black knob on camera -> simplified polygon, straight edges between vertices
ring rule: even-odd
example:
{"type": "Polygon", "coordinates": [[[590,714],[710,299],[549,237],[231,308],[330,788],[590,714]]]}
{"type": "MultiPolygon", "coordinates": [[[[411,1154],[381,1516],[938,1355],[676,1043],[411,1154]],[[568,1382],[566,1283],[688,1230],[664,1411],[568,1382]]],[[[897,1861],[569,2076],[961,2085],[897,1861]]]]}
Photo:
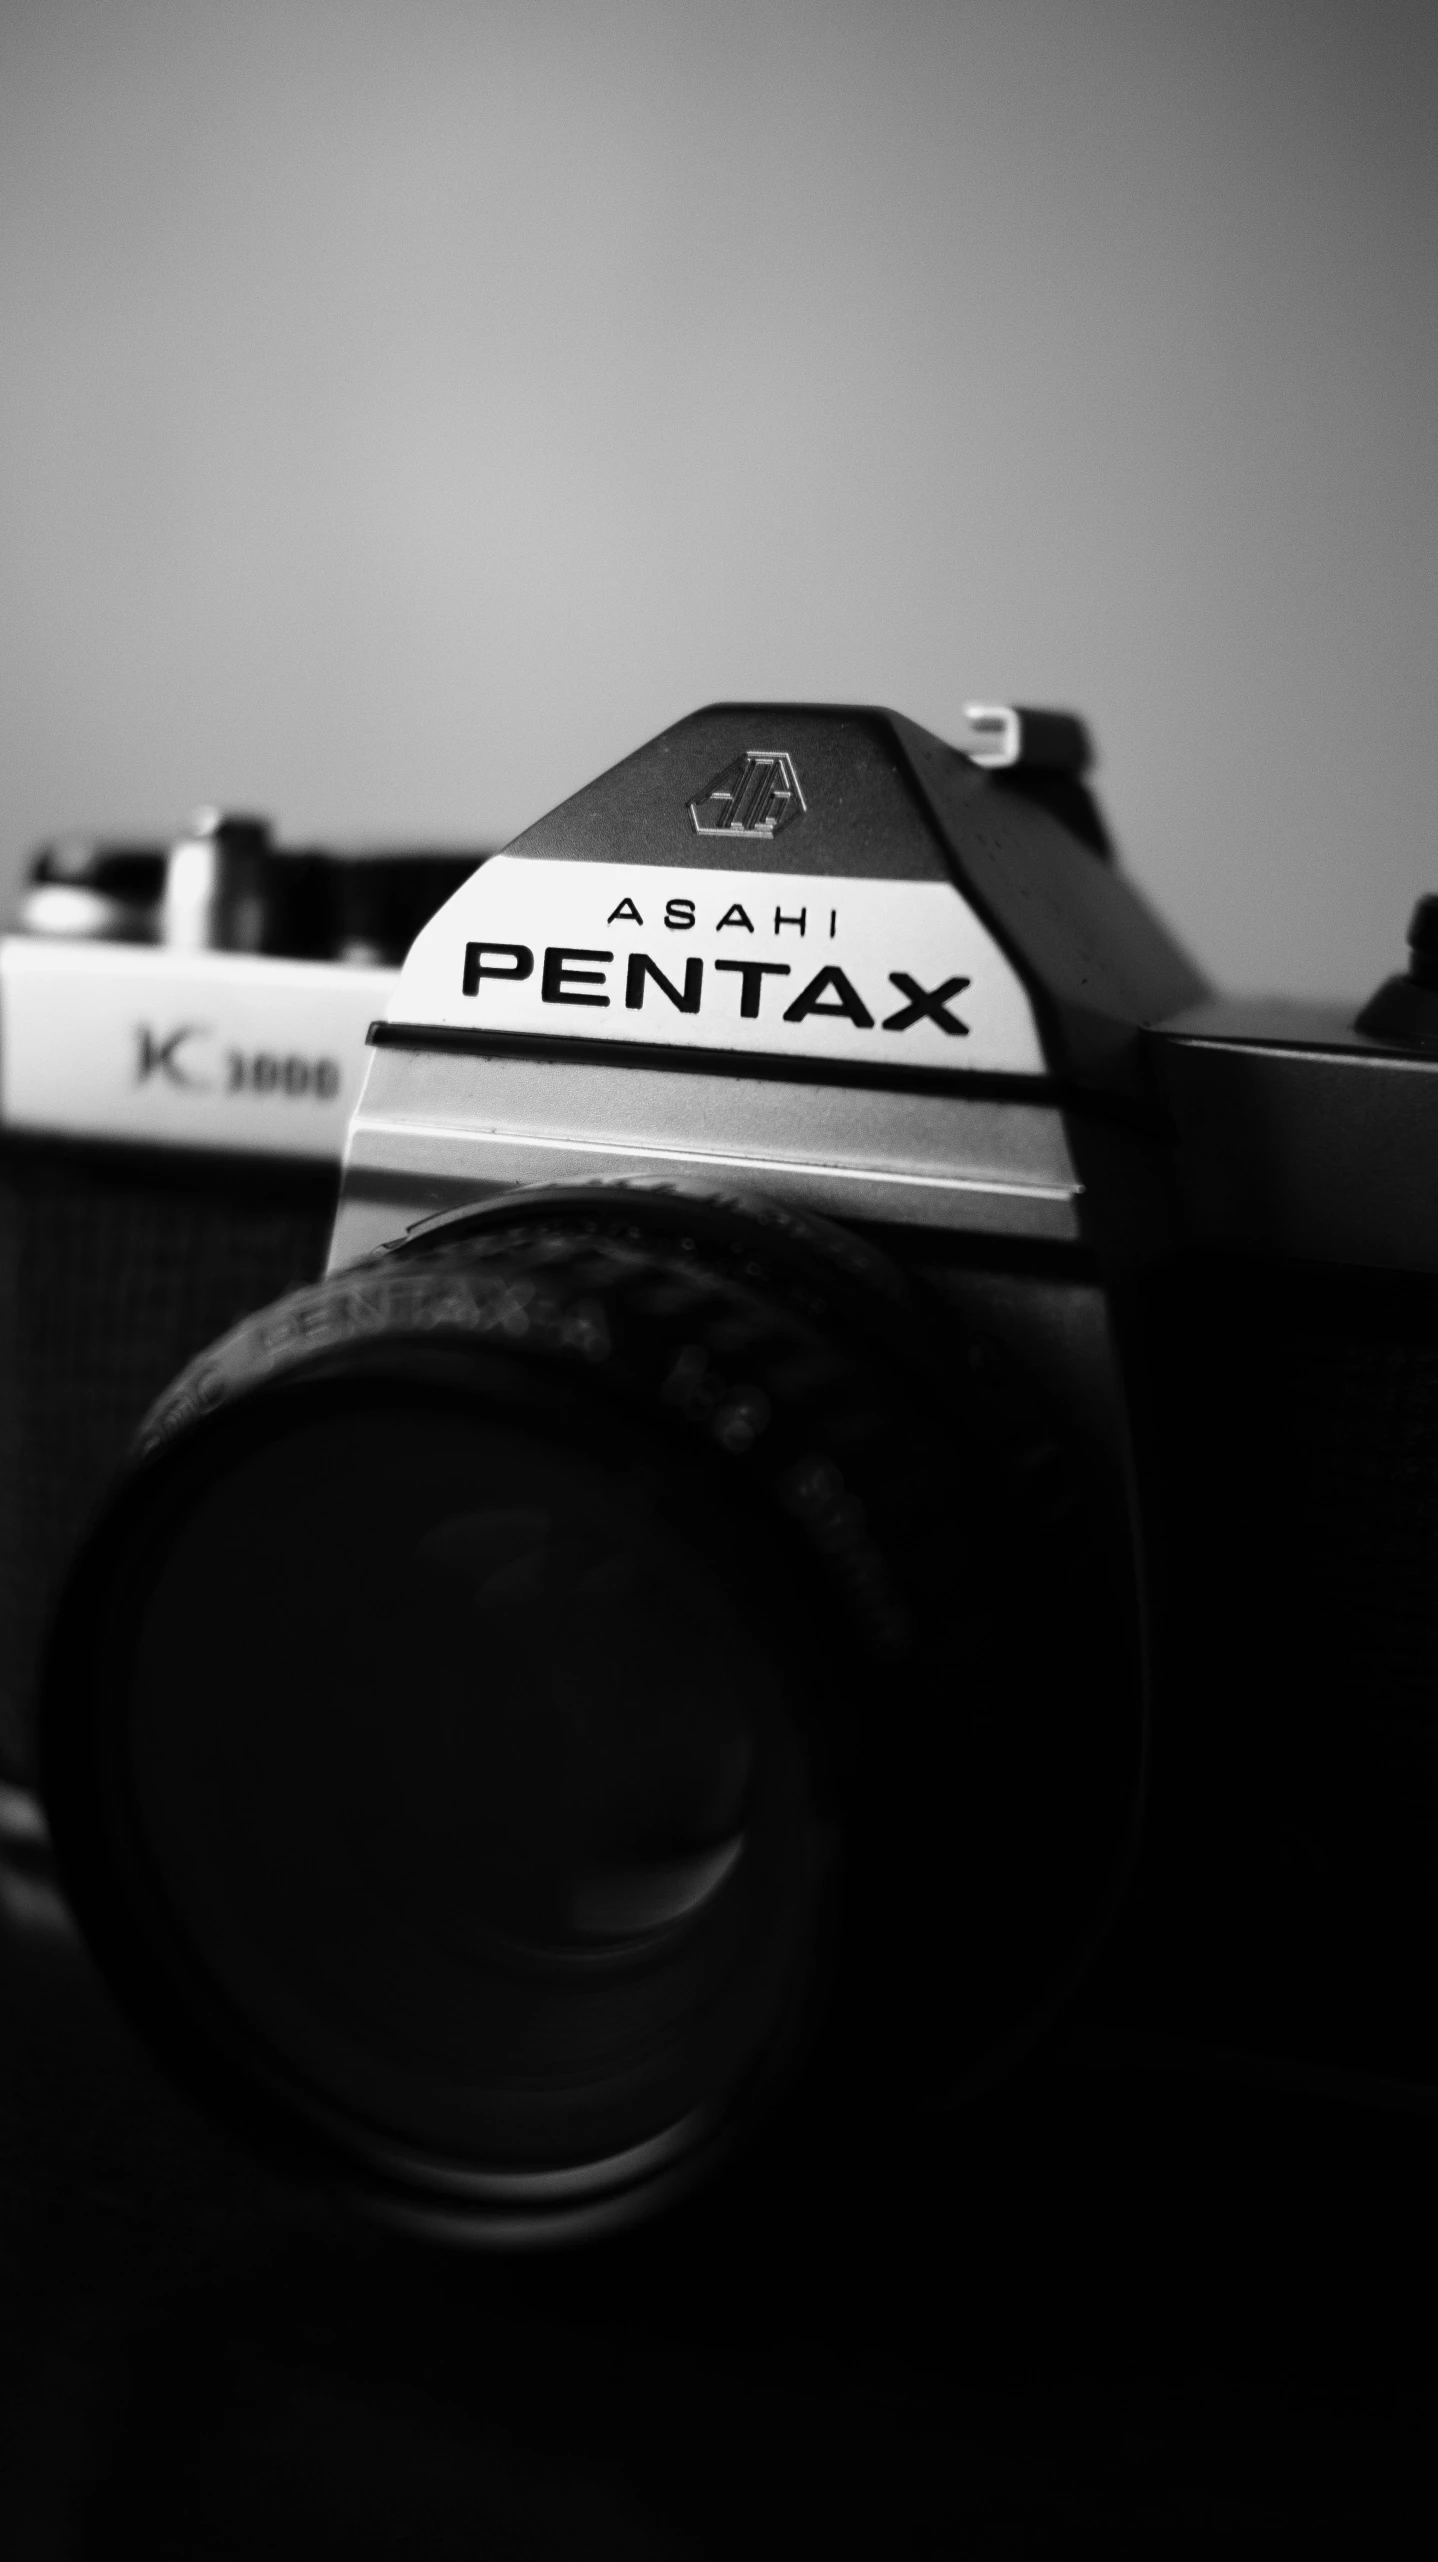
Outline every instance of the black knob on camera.
{"type": "Polygon", "coordinates": [[[1355,1019],[1354,1028],[1367,1036],[1406,1047],[1438,1050],[1438,895],[1428,894],[1417,901],[1408,928],[1409,962],[1406,974],[1388,979],[1355,1019]]]}
{"type": "Polygon", "coordinates": [[[162,902],[160,940],[180,949],[261,950],[265,940],[267,875],[270,849],[270,827],[264,819],[204,808],[196,812],[189,831],[170,851],[162,902]]]}
{"type": "Polygon", "coordinates": [[[22,934],[60,940],[147,943],[156,939],[159,908],[165,884],[166,854],[164,846],[74,834],[56,840],[38,849],[12,927],[22,934]]]}

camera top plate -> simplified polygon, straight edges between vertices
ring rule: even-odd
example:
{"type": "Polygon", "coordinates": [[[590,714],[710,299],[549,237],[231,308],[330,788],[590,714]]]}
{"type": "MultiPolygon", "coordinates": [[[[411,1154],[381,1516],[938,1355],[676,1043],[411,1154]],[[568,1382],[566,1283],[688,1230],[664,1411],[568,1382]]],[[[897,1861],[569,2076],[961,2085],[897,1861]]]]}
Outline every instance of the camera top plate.
{"type": "Polygon", "coordinates": [[[54,841],[35,857],[11,929],[0,935],[0,1139],[59,1141],[265,1165],[287,1160],[314,1169],[337,1166],[366,1066],[365,1030],[390,997],[400,960],[417,930],[488,849],[453,846],[300,846],[274,840],[266,821],[205,808],[169,846],[78,836],[54,841]]]}

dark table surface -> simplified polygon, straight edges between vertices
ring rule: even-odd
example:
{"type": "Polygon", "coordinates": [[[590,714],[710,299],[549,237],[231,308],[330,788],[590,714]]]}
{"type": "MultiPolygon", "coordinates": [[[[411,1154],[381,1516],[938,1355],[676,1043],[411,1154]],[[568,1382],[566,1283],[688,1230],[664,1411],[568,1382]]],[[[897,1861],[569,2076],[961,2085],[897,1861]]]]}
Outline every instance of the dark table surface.
{"type": "Polygon", "coordinates": [[[480,2257],[387,2238],[282,2189],[174,2093],[139,2052],[73,1942],[14,1926],[0,1933],[0,2552],[11,2562],[142,2553],[151,2561],[307,2555],[640,2562],[778,2550],[920,2556],[1310,2554],[1321,2542],[1380,2557],[1438,2550],[1438,2121],[1177,2079],[1075,2054],[897,2178],[804,2181],[777,2200],[752,2185],[729,2206],[578,2257],[480,2257]]]}

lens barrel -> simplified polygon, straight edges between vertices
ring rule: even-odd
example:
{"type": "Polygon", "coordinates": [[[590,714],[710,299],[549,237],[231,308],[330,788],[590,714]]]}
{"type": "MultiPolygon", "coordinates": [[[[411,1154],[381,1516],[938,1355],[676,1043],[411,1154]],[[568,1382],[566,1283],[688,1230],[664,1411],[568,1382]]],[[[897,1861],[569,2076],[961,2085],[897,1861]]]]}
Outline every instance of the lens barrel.
{"type": "Polygon", "coordinates": [[[411,2224],[493,2242],[574,2238],[650,2212],[751,2140],[781,2105],[879,2129],[997,2068],[1050,2012],[1109,1911],[1136,1823],[1143,1733],[1127,1618],[1084,1541],[1082,1490],[1035,1484],[1036,1425],[888,1263],[851,1235],[764,1205],[617,1186],[516,1194],[446,1219],[250,1319],[185,1373],[148,1421],[133,1465],[74,1568],[48,1660],[39,1726],[42,1778],[66,1890],[122,2000],[193,2087],[286,2158],[411,2224]]]}

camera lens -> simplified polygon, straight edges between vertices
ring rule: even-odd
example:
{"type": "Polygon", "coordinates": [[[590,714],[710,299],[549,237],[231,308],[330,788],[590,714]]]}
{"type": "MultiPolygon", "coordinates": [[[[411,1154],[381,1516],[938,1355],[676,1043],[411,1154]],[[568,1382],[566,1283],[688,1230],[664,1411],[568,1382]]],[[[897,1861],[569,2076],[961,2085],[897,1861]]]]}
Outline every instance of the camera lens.
{"type": "Polygon", "coordinates": [[[909,2113],[986,2079],[1036,2034],[1104,1928],[1134,1836],[1144,1748],[1131,1610],[1046,1421],[862,1240],[766,1206],[615,1187],[542,1190],[461,1212],[247,1320],[176,1382],[77,1560],[56,1619],[39,1708],[40,1771],[63,1880],[99,1965],[170,2062],[224,2113],[384,2211],[483,2239],[546,2238],[644,2214],[751,2140],[776,2110],[881,2147],[909,2113]]]}
{"type": "Polygon", "coordinates": [[[556,1443],[410,1396],[400,1403],[361,1397],[266,1442],[198,1501],[165,1557],[136,1631],[131,1728],[136,1809],[158,1885],[190,1948],[231,2006],[323,2101],[420,2154],[537,2170],[610,2160],[692,2121],[762,2044],[809,1915],[804,1774],[777,1677],[704,1557],[643,1490],[556,1443]]]}

